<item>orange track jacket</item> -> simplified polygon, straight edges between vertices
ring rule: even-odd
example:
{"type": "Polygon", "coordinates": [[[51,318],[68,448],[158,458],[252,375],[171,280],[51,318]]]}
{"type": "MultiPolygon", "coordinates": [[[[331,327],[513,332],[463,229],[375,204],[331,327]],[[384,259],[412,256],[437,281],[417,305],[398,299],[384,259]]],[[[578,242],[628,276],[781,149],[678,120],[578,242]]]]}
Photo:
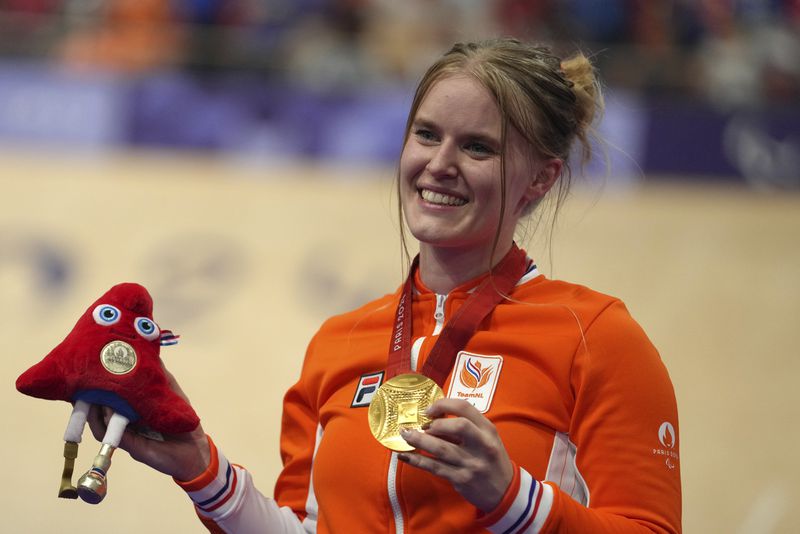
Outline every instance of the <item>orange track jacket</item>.
{"type": "MultiPolygon", "coordinates": [[[[681,532],[681,499],[677,409],[671,381],[659,355],[621,301],[577,285],[546,279],[532,267],[509,296],[487,317],[458,357],[444,387],[446,396],[469,400],[494,423],[516,467],[516,474],[501,504],[489,515],[481,515],[445,481],[398,461],[395,453],[383,447],[370,435],[366,406],[383,378],[399,291],[327,321],[311,341],[299,381],[286,393],[281,438],[283,469],[275,487],[275,501],[258,493],[246,469],[230,464],[214,446],[213,462],[202,476],[182,485],[194,502],[199,516],[211,532],[234,533],[276,532],[363,533],[563,533],[645,532],[674,533],[681,532]]],[[[445,296],[429,292],[417,277],[413,308],[413,365],[420,370],[445,322],[460,308],[478,281],[464,285],[445,296]]]]}

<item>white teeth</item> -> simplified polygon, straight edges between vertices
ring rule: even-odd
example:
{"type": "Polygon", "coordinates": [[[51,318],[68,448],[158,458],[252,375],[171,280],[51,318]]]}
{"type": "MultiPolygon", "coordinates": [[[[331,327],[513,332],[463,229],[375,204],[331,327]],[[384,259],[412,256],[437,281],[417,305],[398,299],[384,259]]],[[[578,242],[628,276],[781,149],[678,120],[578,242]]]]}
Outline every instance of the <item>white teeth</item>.
{"type": "Polygon", "coordinates": [[[423,199],[428,202],[441,205],[458,206],[464,205],[468,201],[456,197],[435,192],[423,188],[420,192],[423,199]]]}

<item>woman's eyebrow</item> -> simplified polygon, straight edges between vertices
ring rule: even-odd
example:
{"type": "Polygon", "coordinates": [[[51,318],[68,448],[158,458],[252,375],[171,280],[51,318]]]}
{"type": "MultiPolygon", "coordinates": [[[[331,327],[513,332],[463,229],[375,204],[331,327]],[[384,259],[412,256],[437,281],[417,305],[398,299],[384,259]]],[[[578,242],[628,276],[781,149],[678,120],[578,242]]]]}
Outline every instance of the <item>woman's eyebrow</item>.
{"type": "MultiPolygon", "coordinates": [[[[459,137],[471,140],[483,142],[489,144],[499,144],[500,140],[499,136],[488,133],[484,131],[467,131],[467,132],[460,134],[459,137]]],[[[412,122],[412,127],[417,128],[422,128],[434,130],[438,129],[437,125],[433,120],[423,117],[417,117],[412,122]]]]}
{"type": "Polygon", "coordinates": [[[470,133],[466,134],[466,137],[472,140],[477,141],[491,145],[497,144],[501,143],[499,137],[490,134],[479,132],[474,133],[470,133]]]}
{"type": "Polygon", "coordinates": [[[433,121],[425,118],[421,118],[417,117],[412,121],[412,125],[416,127],[421,127],[431,129],[435,129],[436,125],[433,121]]]}

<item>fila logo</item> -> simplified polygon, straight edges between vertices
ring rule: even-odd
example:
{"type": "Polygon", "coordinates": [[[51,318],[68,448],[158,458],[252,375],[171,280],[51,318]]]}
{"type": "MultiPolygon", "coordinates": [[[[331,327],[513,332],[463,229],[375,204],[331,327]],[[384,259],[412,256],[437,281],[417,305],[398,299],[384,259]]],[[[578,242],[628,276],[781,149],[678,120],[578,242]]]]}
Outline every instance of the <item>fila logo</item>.
{"type": "Polygon", "coordinates": [[[384,377],[384,371],[373,373],[369,373],[361,376],[358,383],[357,389],[350,407],[360,407],[369,406],[370,403],[375,393],[381,385],[384,377]]]}
{"type": "Polygon", "coordinates": [[[457,398],[467,400],[482,413],[486,413],[489,409],[496,389],[504,358],[500,356],[484,356],[461,351],[457,357],[453,371],[447,395],[448,398],[457,398]]]}

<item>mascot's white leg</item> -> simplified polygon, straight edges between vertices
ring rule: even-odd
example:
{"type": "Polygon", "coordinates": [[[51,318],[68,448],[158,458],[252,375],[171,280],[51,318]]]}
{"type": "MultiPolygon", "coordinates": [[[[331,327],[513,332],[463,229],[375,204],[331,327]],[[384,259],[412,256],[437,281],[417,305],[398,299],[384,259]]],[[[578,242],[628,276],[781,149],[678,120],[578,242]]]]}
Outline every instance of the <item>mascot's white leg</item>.
{"type": "Polygon", "coordinates": [[[100,451],[94,460],[92,468],[79,479],[77,491],[82,500],[91,504],[96,504],[102,501],[107,492],[107,473],[110,466],[113,453],[119,445],[125,429],[129,423],[129,419],[115,412],[110,418],[100,451]]]}
{"type": "Polygon", "coordinates": [[[88,402],[81,400],[76,401],[64,434],[64,467],[62,473],[62,478],[58,496],[62,498],[76,499],[78,496],[77,490],[72,484],[71,480],[74,468],[74,464],[78,451],[78,444],[81,442],[83,430],[87,421],[90,405],[88,402]]]}

